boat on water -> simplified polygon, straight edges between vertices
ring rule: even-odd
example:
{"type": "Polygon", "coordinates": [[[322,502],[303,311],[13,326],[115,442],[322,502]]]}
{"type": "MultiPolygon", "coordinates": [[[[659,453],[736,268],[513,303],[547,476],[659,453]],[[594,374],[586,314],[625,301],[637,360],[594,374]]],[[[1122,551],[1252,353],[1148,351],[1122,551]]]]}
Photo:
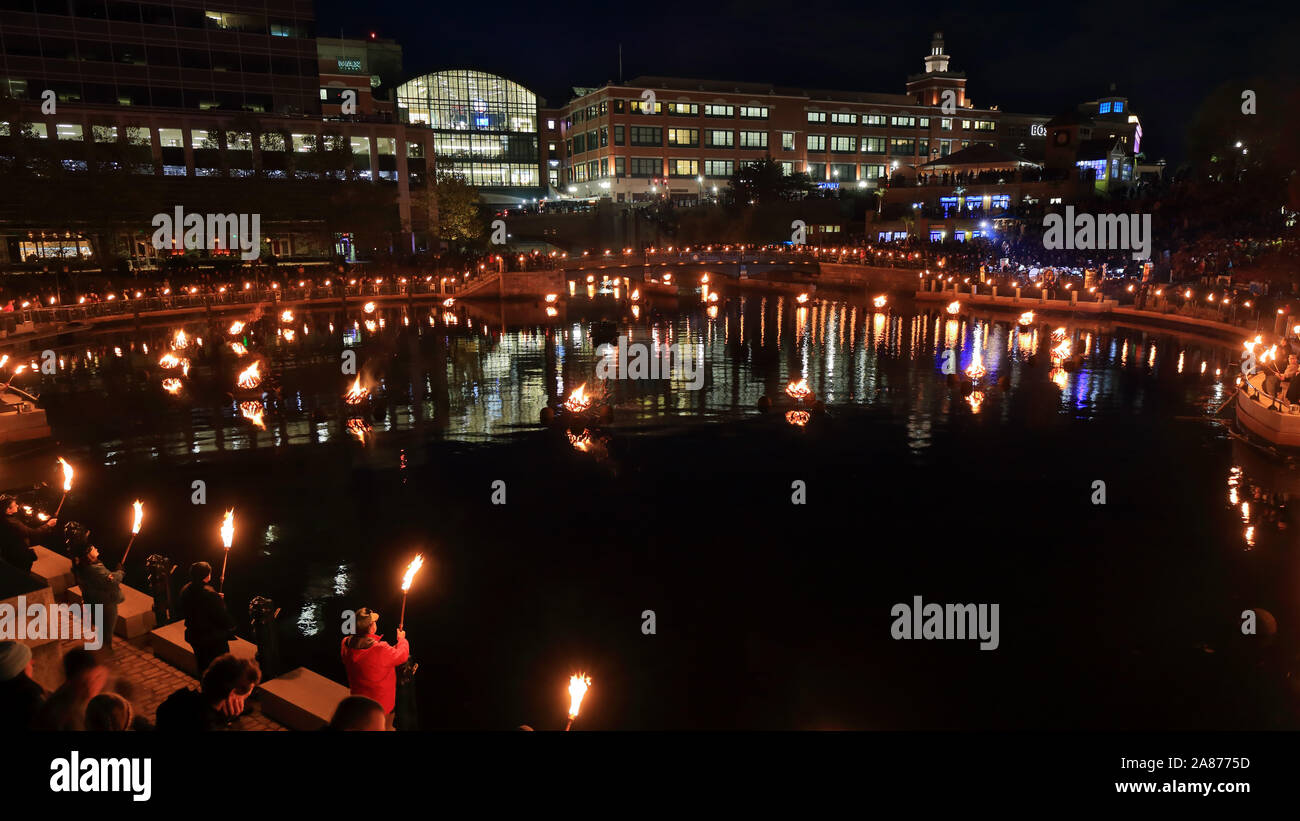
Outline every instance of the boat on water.
{"type": "Polygon", "coordinates": [[[1285,398],[1268,394],[1264,389],[1265,373],[1254,373],[1244,380],[1238,393],[1235,411],[1238,424],[1244,429],[1278,446],[1300,448],[1300,405],[1289,404],[1285,398]]]}
{"type": "Polygon", "coordinates": [[[0,444],[47,438],[52,434],[47,422],[45,411],[38,406],[38,398],[18,388],[9,385],[0,390],[0,444]]]}

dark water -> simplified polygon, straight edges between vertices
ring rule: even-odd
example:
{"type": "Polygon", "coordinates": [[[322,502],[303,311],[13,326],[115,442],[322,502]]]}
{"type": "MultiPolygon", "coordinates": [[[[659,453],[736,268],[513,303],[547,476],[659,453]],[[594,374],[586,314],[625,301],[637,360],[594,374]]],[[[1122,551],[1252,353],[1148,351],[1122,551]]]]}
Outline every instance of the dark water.
{"type": "Polygon", "coordinates": [[[87,522],[110,560],[125,546],[132,498],[145,499],[148,520],[127,567],[133,584],[144,587],[143,557],[161,551],[180,563],[222,560],[217,530],[224,508],[235,507],[238,526],[225,591],[237,616],[254,593],[276,600],[284,659],[342,679],[337,653],[343,609],[373,606],[392,637],[403,565],[418,551],[427,561],[407,604],[423,728],[562,727],[568,674],[585,669],[594,681],[580,721],[588,729],[741,728],[1296,728],[1300,578],[1287,499],[1300,482],[1287,465],[1242,446],[1206,418],[1231,394],[1235,351],[1219,343],[1165,333],[1051,319],[1022,334],[1014,318],[899,304],[877,311],[868,300],[726,294],[712,317],[697,293],[631,310],[608,299],[584,300],[581,287],[562,318],[532,320],[429,305],[260,318],[239,335],[282,388],[257,431],[227,395],[243,362],[222,349],[230,319],[105,333],[60,350],[66,370],[41,384],[62,453],[80,469],[66,512],[87,522]],[[580,451],[565,433],[536,425],[541,407],[583,383],[597,391],[595,342],[613,326],[634,338],[703,346],[707,367],[700,391],[679,380],[609,383],[617,418],[580,451]],[[890,608],[919,595],[927,602],[999,603],[1000,649],[985,652],[969,641],[892,641],[890,608]],[[802,376],[830,410],[803,428],[756,409],[759,398],[802,376]],[[347,431],[339,351],[354,350],[376,398],[364,442],[347,431]],[[940,350],[951,344],[968,367],[978,346],[987,375],[979,403],[964,398],[939,376],[940,350]],[[179,398],[163,394],[156,362],[178,327],[190,334],[191,373],[179,398]],[[1047,353],[1058,325],[1085,360],[1077,372],[1053,369],[1047,353]],[[1240,635],[1244,608],[1267,608],[1280,626],[1274,639],[1240,635]],[[657,634],[642,635],[642,611],[655,611],[657,634]],[[206,482],[206,505],[191,504],[193,481],[206,482]],[[791,504],[792,482],[806,483],[806,505],[791,504]],[[507,504],[491,504],[495,481],[505,481],[507,504]],[[1091,503],[1096,480],[1106,482],[1106,505],[1091,503]]]}

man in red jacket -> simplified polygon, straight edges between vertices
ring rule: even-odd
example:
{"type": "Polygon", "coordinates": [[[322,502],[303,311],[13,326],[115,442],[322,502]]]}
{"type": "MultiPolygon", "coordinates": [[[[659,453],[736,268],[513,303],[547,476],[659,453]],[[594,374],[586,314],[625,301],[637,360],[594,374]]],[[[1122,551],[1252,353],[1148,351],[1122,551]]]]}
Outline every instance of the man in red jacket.
{"type": "Polygon", "coordinates": [[[378,613],[362,607],[356,614],[356,633],[347,637],[342,641],[341,655],[352,694],[370,698],[379,703],[385,713],[388,729],[392,730],[396,696],[396,668],[406,662],[410,655],[405,630],[397,630],[397,646],[385,643],[377,632],[378,613]]]}

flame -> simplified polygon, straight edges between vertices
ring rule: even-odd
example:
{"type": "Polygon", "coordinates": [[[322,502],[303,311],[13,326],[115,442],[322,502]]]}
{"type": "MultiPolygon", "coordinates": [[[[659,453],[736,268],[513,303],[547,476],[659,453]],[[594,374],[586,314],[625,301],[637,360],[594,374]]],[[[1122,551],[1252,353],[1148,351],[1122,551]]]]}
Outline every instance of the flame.
{"type": "Polygon", "coordinates": [[[238,387],[246,389],[256,388],[260,383],[262,378],[260,372],[259,362],[254,362],[246,369],[239,374],[237,381],[238,387]]]}
{"type": "Polygon", "coordinates": [[[443,307],[448,308],[452,307],[455,303],[454,298],[449,297],[443,301],[443,307]]]}
{"type": "Polygon", "coordinates": [[[1067,339],[1063,339],[1056,347],[1052,349],[1051,354],[1054,360],[1062,360],[1068,358],[1072,355],[1072,343],[1067,339]]]}
{"type": "Polygon", "coordinates": [[[953,301],[946,306],[946,310],[948,314],[954,315],[958,314],[961,308],[961,305],[959,301],[953,301]]]}
{"type": "Polygon", "coordinates": [[[294,321],[294,315],[291,310],[285,309],[282,313],[280,317],[281,321],[287,323],[294,321]]]}
{"type": "Polygon", "coordinates": [[[1052,333],[1052,339],[1056,340],[1060,340],[1065,339],[1067,332],[1066,328],[1062,326],[1055,329],[1052,333]]]}
{"type": "Polygon", "coordinates": [[[373,301],[369,301],[363,305],[363,309],[364,313],[370,314],[374,312],[376,306],[373,301]]]}
{"type": "Polygon", "coordinates": [[[366,435],[372,431],[372,427],[364,420],[356,418],[352,418],[347,421],[346,428],[347,432],[357,438],[360,442],[364,444],[366,435]]]}
{"type": "Polygon", "coordinates": [[[548,303],[554,303],[558,300],[558,295],[554,293],[549,293],[545,295],[545,301],[548,303]]]}
{"type": "Polygon", "coordinates": [[[1260,362],[1268,362],[1276,359],[1277,353],[1277,345],[1274,344],[1260,356],[1260,362]]]}
{"type": "Polygon", "coordinates": [[[809,295],[806,293],[801,293],[796,297],[796,301],[800,304],[806,303],[809,299],[809,295]]]}
{"type": "Polygon", "coordinates": [[[132,528],[132,534],[138,534],[140,530],[143,518],[143,503],[139,500],[133,501],[134,515],[134,520],[132,528]]]}
{"type": "Polygon", "coordinates": [[[984,399],[984,394],[980,391],[973,391],[967,398],[967,402],[969,403],[973,413],[979,413],[984,399]]]}
{"type": "Polygon", "coordinates": [[[236,335],[241,334],[245,326],[245,323],[241,321],[234,321],[229,327],[227,332],[231,335],[236,335]]]}
{"type": "Polygon", "coordinates": [[[167,378],[162,380],[162,388],[170,394],[175,395],[181,391],[182,387],[182,382],[179,378],[167,378]]]}
{"type": "Polygon", "coordinates": [[[589,430],[584,429],[581,434],[575,436],[572,432],[567,432],[567,436],[570,443],[575,449],[581,452],[589,452],[593,445],[591,434],[589,430]]]}
{"type": "Polygon", "coordinates": [[[570,395],[564,404],[565,409],[575,413],[587,410],[591,406],[592,398],[585,393],[585,383],[572,391],[570,395]]]}
{"type": "Polygon", "coordinates": [[[61,457],[58,457],[58,461],[61,465],[64,478],[63,489],[64,493],[69,492],[72,488],[74,473],[72,466],[61,457]]]}
{"type": "Polygon", "coordinates": [[[288,342],[293,342],[295,337],[295,331],[292,329],[285,329],[282,334],[284,339],[288,342]]]}
{"type": "Polygon", "coordinates": [[[630,295],[630,299],[634,301],[639,300],[640,296],[639,289],[634,289],[630,295]]]}
{"type": "Polygon", "coordinates": [[[188,345],[188,338],[182,329],[175,332],[172,345],[174,349],[185,349],[188,345]]]}
{"type": "Polygon", "coordinates": [[[809,422],[811,418],[811,414],[807,411],[797,410],[786,411],[785,418],[788,423],[795,426],[802,427],[806,426],[809,422]]]}
{"type": "Polygon", "coordinates": [[[15,368],[10,381],[12,381],[12,378],[22,373],[28,366],[25,364],[19,365],[15,368]]]}
{"type": "Polygon", "coordinates": [[[584,673],[579,673],[571,676],[568,689],[570,697],[569,718],[574,720],[578,716],[582,702],[591,684],[591,678],[584,673]]]}
{"type": "Polygon", "coordinates": [[[234,513],[233,509],[228,509],[225,514],[220,530],[221,537],[224,548],[228,550],[232,546],[234,530],[234,513]]]}
{"type": "Polygon", "coordinates": [[[256,401],[248,401],[240,404],[241,415],[259,429],[265,430],[264,416],[265,410],[261,403],[256,401]]]}
{"type": "Polygon", "coordinates": [[[796,382],[789,382],[785,390],[788,396],[797,400],[802,401],[810,396],[812,392],[807,384],[806,377],[796,382]]]}
{"type": "MultiPolygon", "coordinates": [[[[554,317],[558,316],[558,312],[556,308],[548,305],[546,308],[546,315],[549,317],[554,317]]],[[[637,313],[637,306],[633,306],[634,310],[634,314],[637,313]]]]}
{"type": "Polygon", "coordinates": [[[345,401],[349,404],[358,404],[368,397],[370,393],[362,386],[360,374],[358,376],[350,389],[344,396],[345,401]]]}
{"type": "Polygon", "coordinates": [[[422,555],[417,555],[406,568],[401,587],[401,589],[404,593],[409,591],[414,578],[416,574],[421,568],[423,564],[423,560],[422,555]]]}
{"type": "Polygon", "coordinates": [[[180,358],[169,352],[165,354],[160,358],[159,363],[160,367],[167,369],[172,369],[180,366],[182,361],[180,358]]]}
{"type": "Polygon", "coordinates": [[[1049,373],[1050,380],[1056,384],[1058,388],[1065,389],[1068,383],[1068,373],[1063,369],[1059,367],[1053,367],[1049,373]]]}
{"type": "Polygon", "coordinates": [[[10,358],[8,354],[4,354],[3,356],[0,356],[0,368],[3,368],[10,358]]]}
{"type": "Polygon", "coordinates": [[[1021,314],[1018,320],[1019,325],[1027,327],[1033,324],[1035,320],[1035,312],[1031,310],[1021,314]]]}
{"type": "Polygon", "coordinates": [[[231,342],[231,350],[238,356],[245,356],[248,352],[247,348],[240,342],[231,342]]]}
{"type": "Polygon", "coordinates": [[[887,297],[883,295],[879,295],[873,299],[873,306],[877,308],[883,308],[887,303],[887,297]]]}

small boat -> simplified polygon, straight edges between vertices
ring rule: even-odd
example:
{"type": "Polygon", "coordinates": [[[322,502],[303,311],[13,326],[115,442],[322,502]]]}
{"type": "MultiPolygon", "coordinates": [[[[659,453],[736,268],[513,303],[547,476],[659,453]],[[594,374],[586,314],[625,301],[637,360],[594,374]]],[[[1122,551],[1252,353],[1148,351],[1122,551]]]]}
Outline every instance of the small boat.
{"type": "Polygon", "coordinates": [[[47,422],[45,411],[38,407],[38,398],[10,385],[4,387],[0,395],[0,443],[24,441],[45,438],[51,436],[51,430],[47,422]]]}
{"type": "Polygon", "coordinates": [[[1271,396],[1263,390],[1265,374],[1256,372],[1244,380],[1237,395],[1236,418],[1239,425],[1246,430],[1276,445],[1287,447],[1300,447],[1300,405],[1290,405],[1284,397],[1271,396]]]}

